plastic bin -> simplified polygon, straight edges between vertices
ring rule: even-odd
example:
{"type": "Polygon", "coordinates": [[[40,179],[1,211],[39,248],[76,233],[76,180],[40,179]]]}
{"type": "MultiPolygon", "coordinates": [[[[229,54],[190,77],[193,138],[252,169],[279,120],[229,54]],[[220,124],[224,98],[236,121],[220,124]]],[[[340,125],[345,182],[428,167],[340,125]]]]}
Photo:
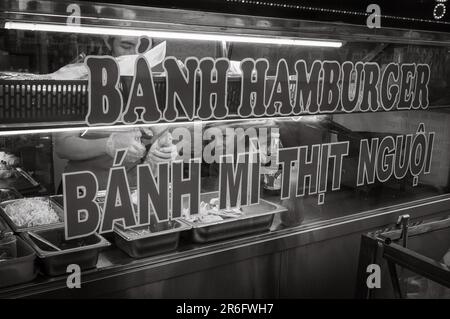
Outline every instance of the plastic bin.
{"type": "Polygon", "coordinates": [[[36,256],[33,250],[25,241],[18,237],[17,240],[17,257],[4,261],[0,262],[0,287],[4,287],[23,283],[31,281],[36,277],[37,273],[35,266],[35,262],[36,256]]]}
{"type": "Polygon", "coordinates": [[[2,258],[16,258],[17,256],[17,239],[15,235],[9,234],[5,236],[2,234],[0,238],[0,260],[2,260],[2,258]]]}
{"type": "Polygon", "coordinates": [[[111,244],[101,236],[97,234],[82,238],[70,240],[65,240],[64,232],[64,228],[49,229],[34,231],[34,233],[40,236],[62,250],[56,251],[49,247],[45,244],[31,237],[27,231],[20,235],[33,247],[39,259],[41,268],[46,275],[55,276],[66,274],[67,266],[71,264],[76,264],[80,266],[81,270],[84,270],[96,267],[100,251],[111,244]]]}

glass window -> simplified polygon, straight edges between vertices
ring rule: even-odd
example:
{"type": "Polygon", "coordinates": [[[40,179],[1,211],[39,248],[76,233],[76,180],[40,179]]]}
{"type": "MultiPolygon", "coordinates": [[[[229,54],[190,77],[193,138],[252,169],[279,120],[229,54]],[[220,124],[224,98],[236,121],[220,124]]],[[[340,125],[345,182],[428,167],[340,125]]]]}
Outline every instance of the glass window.
{"type": "MultiPolygon", "coordinates": [[[[135,147],[133,161],[127,164],[131,187],[136,185],[135,174],[136,164],[156,159],[148,156],[152,145],[152,137],[168,129],[172,140],[166,147],[177,145],[176,156],[187,159],[201,155],[202,192],[219,190],[217,155],[232,154],[250,150],[250,137],[258,138],[264,164],[261,173],[261,196],[287,208],[288,212],[280,216],[277,227],[286,227],[330,219],[448,193],[450,170],[448,162],[450,150],[448,122],[450,73],[447,46],[353,41],[345,40],[339,48],[209,41],[155,37],[143,48],[139,48],[139,36],[105,35],[2,29],[0,33],[0,106],[3,130],[0,139],[0,150],[17,158],[14,164],[2,163],[3,177],[0,181],[0,187],[16,187],[27,196],[61,193],[61,174],[66,172],[90,169],[96,172],[100,187],[104,190],[113,158],[110,148],[142,142],[141,148],[135,147]],[[78,130],[72,128],[83,124],[87,109],[87,70],[83,63],[88,55],[110,55],[121,61],[141,50],[162,49],[152,56],[156,62],[152,68],[157,84],[164,76],[160,58],[174,56],[183,66],[187,57],[226,57],[232,62],[230,71],[238,80],[238,85],[229,84],[228,99],[229,107],[236,112],[240,98],[239,63],[246,58],[267,59],[269,80],[275,78],[277,63],[282,59],[286,60],[290,77],[291,99],[295,99],[296,62],[302,60],[310,67],[316,60],[323,61],[377,63],[382,73],[390,63],[427,64],[430,68],[428,109],[387,112],[369,112],[349,114],[340,109],[332,114],[322,115],[305,115],[281,118],[252,119],[150,126],[146,127],[78,130]],[[342,156],[341,169],[336,170],[337,159],[330,157],[321,173],[315,167],[318,180],[314,181],[313,174],[305,180],[299,169],[299,158],[291,169],[291,190],[289,198],[281,199],[280,190],[282,177],[273,152],[284,148],[298,148],[304,150],[306,158],[321,159],[333,146],[348,141],[348,154],[342,156]],[[389,172],[395,158],[400,158],[401,150],[408,149],[407,136],[414,137],[422,125],[427,138],[434,132],[432,156],[426,157],[425,149],[421,149],[427,168],[414,175],[407,172],[399,178],[389,172]],[[383,140],[397,143],[378,157],[383,163],[368,162],[361,172],[361,147],[370,154],[384,151],[377,148],[383,140]],[[48,128],[47,132],[13,134],[13,130],[19,128],[26,129],[28,123],[34,123],[33,129],[48,128]],[[15,172],[17,179],[13,181],[6,171],[20,167],[28,176],[15,172]],[[340,182],[334,185],[332,177],[334,173],[340,175],[340,182]],[[372,166],[381,167],[379,171],[365,174],[372,166]],[[28,177],[40,185],[34,188],[28,177]],[[374,176],[378,179],[372,183],[369,176],[374,176]],[[364,174],[362,185],[357,179],[364,174]]],[[[158,99],[163,102],[165,91],[162,86],[156,85],[158,99]]],[[[121,86],[125,95],[130,82],[124,76],[121,86]]],[[[350,92],[356,97],[355,79],[353,75],[350,92]]],[[[196,26],[195,32],[208,31],[206,27],[196,26]]],[[[407,155],[404,160],[422,160],[407,155]]],[[[173,158],[169,155],[158,153],[164,159],[173,158]]],[[[125,20],[118,20],[119,29],[125,20]]]]}

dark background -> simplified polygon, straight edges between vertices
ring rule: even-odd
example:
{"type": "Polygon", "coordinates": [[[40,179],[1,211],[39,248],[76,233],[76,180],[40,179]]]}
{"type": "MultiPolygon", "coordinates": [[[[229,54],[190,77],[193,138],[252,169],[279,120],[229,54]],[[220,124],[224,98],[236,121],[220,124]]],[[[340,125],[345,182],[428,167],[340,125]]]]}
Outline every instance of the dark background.
{"type": "Polygon", "coordinates": [[[96,2],[102,2],[171,8],[198,10],[217,12],[279,17],[299,19],[307,19],[323,21],[339,21],[354,24],[365,25],[368,14],[365,10],[369,4],[377,4],[381,7],[382,21],[382,27],[408,28],[450,32],[450,1],[443,3],[448,8],[444,16],[439,21],[433,17],[433,9],[438,2],[434,0],[301,0],[243,0],[247,2],[242,4],[242,0],[99,0],[96,2]],[[290,7],[285,8],[278,5],[288,5],[301,6],[301,10],[290,7]],[[327,10],[339,10],[341,12],[333,12],[327,10]],[[342,11],[350,11],[353,13],[346,13],[342,11]],[[316,10],[321,8],[327,11],[316,10]],[[423,21],[412,20],[417,18],[423,21]],[[315,9],[307,9],[311,6],[315,9]]]}

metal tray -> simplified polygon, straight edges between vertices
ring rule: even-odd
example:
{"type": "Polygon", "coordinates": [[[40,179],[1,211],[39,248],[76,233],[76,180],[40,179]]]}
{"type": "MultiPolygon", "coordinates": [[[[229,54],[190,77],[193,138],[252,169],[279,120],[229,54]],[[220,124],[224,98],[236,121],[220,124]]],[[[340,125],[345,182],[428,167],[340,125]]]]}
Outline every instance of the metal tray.
{"type": "Polygon", "coordinates": [[[17,257],[12,259],[0,262],[0,287],[10,286],[27,282],[32,281],[36,277],[37,273],[36,269],[35,264],[36,255],[32,248],[24,240],[17,236],[17,257]]]}
{"type": "MultiPolygon", "coordinates": [[[[183,219],[184,222],[192,226],[192,230],[190,232],[190,240],[196,243],[207,243],[231,238],[241,236],[268,231],[272,224],[274,218],[274,214],[285,212],[288,210],[287,209],[275,203],[269,202],[261,198],[259,204],[257,204],[240,208],[244,212],[243,216],[236,218],[228,218],[220,221],[208,223],[195,222],[191,222],[183,219]]],[[[211,199],[218,196],[218,192],[201,194],[201,200],[207,202],[211,199]]]]}
{"type": "MultiPolygon", "coordinates": [[[[180,237],[180,233],[191,228],[191,226],[180,220],[174,220],[170,222],[174,225],[169,225],[169,222],[164,222],[158,223],[153,215],[151,215],[150,226],[143,226],[134,227],[131,229],[126,229],[120,224],[116,223],[114,228],[113,235],[115,244],[132,258],[142,258],[164,253],[171,251],[176,250],[178,246],[180,237]],[[147,230],[150,227],[150,231],[143,234],[136,235],[135,231],[147,230]]],[[[96,201],[103,207],[105,196],[105,192],[99,192],[97,196],[96,201]]],[[[63,206],[63,199],[62,195],[56,195],[51,198],[59,205],[63,206]]]]}
{"type": "Polygon", "coordinates": [[[65,240],[64,228],[49,229],[33,231],[35,233],[61,249],[61,251],[54,250],[34,238],[30,237],[29,232],[24,232],[20,234],[34,249],[40,261],[41,267],[44,273],[50,276],[56,276],[66,274],[67,266],[71,264],[77,264],[83,270],[96,267],[100,250],[111,245],[108,241],[98,234],[95,234],[82,238],[70,240],[65,240]]]}
{"type": "Polygon", "coordinates": [[[151,215],[150,226],[141,226],[130,229],[125,229],[120,225],[116,224],[114,230],[114,237],[116,245],[131,257],[136,258],[141,258],[164,253],[171,251],[176,250],[178,246],[181,232],[189,229],[192,227],[179,220],[173,220],[169,222],[165,222],[157,223],[154,215],[151,215]],[[143,234],[135,233],[143,230],[147,231],[143,234]]]}
{"type": "Polygon", "coordinates": [[[38,182],[24,170],[18,167],[16,167],[13,174],[14,175],[7,179],[0,179],[0,188],[7,188],[11,189],[12,188],[24,194],[28,193],[32,193],[40,188],[40,183],[38,182]]]}
{"type": "Polygon", "coordinates": [[[63,195],[53,195],[49,197],[51,198],[50,199],[54,202],[62,208],[60,209],[64,209],[64,199],[63,195]]]}
{"type": "Polygon", "coordinates": [[[0,216],[0,239],[3,234],[3,236],[12,235],[13,233],[7,222],[6,222],[2,216],[0,216]]]}
{"type": "Polygon", "coordinates": [[[24,226],[19,226],[14,223],[5,211],[4,209],[7,205],[22,199],[11,200],[0,203],[0,214],[7,222],[10,226],[14,232],[19,232],[17,233],[28,231],[32,231],[55,228],[63,227],[64,223],[64,212],[62,208],[49,197],[30,197],[30,199],[43,199],[48,200],[52,208],[53,208],[60,218],[60,222],[56,223],[28,227],[24,226]]]}

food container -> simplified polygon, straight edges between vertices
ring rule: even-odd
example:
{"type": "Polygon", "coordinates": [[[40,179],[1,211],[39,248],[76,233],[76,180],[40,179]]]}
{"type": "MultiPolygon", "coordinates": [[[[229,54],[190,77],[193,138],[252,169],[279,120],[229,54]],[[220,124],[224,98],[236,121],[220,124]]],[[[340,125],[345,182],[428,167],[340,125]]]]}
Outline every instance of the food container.
{"type": "Polygon", "coordinates": [[[0,237],[0,263],[2,259],[12,258],[16,258],[17,256],[17,238],[13,234],[9,234],[5,235],[1,234],[0,237]]]}
{"type": "Polygon", "coordinates": [[[50,199],[55,203],[61,207],[61,209],[64,209],[64,196],[62,195],[53,195],[49,197],[51,198],[50,199]]]}
{"type": "Polygon", "coordinates": [[[7,222],[0,216],[0,237],[3,236],[10,235],[10,234],[12,235],[13,233],[7,222]]]}
{"type": "Polygon", "coordinates": [[[4,219],[0,217],[0,260],[7,258],[15,258],[17,255],[17,240],[12,231],[4,219]]]}
{"type": "MultiPolygon", "coordinates": [[[[217,241],[235,237],[258,233],[268,231],[272,224],[275,214],[285,212],[287,211],[287,209],[275,203],[269,202],[263,199],[260,199],[259,204],[257,204],[241,208],[243,215],[235,218],[229,218],[218,221],[207,223],[197,221],[193,222],[185,220],[188,225],[192,226],[192,230],[189,233],[189,239],[196,243],[205,243],[217,241]]],[[[208,202],[213,198],[219,197],[217,192],[201,194],[201,201],[208,202]]]]}
{"type": "Polygon", "coordinates": [[[36,277],[37,273],[35,266],[36,255],[32,248],[25,241],[19,237],[17,237],[17,254],[16,258],[13,258],[2,261],[0,261],[0,287],[4,287],[23,283],[28,282],[32,280],[36,277]]]}
{"type": "Polygon", "coordinates": [[[116,225],[114,231],[114,237],[116,245],[130,256],[134,258],[141,258],[172,251],[177,249],[179,242],[181,232],[190,229],[191,227],[182,221],[175,220],[157,223],[154,215],[151,215],[150,226],[141,226],[130,229],[125,229],[120,225],[116,225]]]}
{"type": "Polygon", "coordinates": [[[71,264],[77,264],[83,270],[96,267],[98,259],[99,253],[102,249],[111,245],[108,241],[98,234],[94,234],[83,238],[68,240],[65,239],[64,228],[48,229],[24,232],[20,234],[34,249],[40,261],[41,267],[45,274],[52,276],[66,274],[67,266],[71,264]],[[58,251],[32,236],[36,234],[61,250],[58,251]]]}
{"type": "MultiPolygon", "coordinates": [[[[0,178],[0,188],[5,189],[12,189],[16,190],[22,194],[32,194],[37,192],[41,186],[39,182],[38,182],[29,174],[24,170],[19,167],[15,167],[11,169],[12,174],[10,178],[4,179],[0,178]]],[[[23,196],[19,196],[20,199],[23,196]]]]}
{"type": "MultiPolygon", "coordinates": [[[[18,232],[31,231],[46,229],[61,227],[63,226],[64,216],[64,212],[62,208],[54,202],[51,198],[45,197],[36,197],[32,198],[27,198],[5,201],[0,204],[0,214],[7,222],[14,232],[18,232]],[[34,226],[26,227],[28,226],[20,226],[15,224],[5,210],[5,207],[18,201],[26,200],[28,199],[41,199],[48,202],[50,206],[56,213],[59,217],[59,222],[34,226]]],[[[23,213],[22,211],[18,213],[23,213]]]]}
{"type": "MultiPolygon", "coordinates": [[[[133,258],[142,258],[175,250],[177,249],[179,243],[180,233],[191,228],[190,226],[183,222],[174,220],[169,222],[162,222],[158,223],[154,215],[151,215],[150,224],[149,226],[144,226],[134,227],[131,229],[124,229],[124,227],[116,223],[113,234],[114,241],[119,248],[133,258]]],[[[96,201],[102,206],[104,205],[105,196],[105,192],[98,192],[96,201]]],[[[63,206],[63,196],[56,196],[51,198],[60,205],[63,206]]]]}
{"type": "Polygon", "coordinates": [[[23,198],[23,196],[14,189],[10,188],[2,188],[4,189],[0,189],[0,203],[4,201],[12,200],[17,199],[23,198]]]}

